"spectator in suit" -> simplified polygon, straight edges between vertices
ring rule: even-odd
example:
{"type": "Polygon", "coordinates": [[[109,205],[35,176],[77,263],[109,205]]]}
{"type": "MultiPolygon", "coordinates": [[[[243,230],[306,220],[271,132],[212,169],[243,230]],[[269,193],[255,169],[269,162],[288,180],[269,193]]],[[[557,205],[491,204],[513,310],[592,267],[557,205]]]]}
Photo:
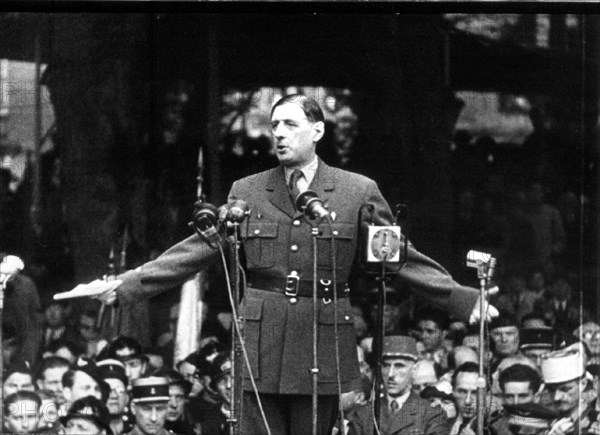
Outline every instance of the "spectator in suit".
{"type": "Polygon", "coordinates": [[[63,400],[62,381],[63,375],[69,370],[70,362],[64,358],[52,356],[43,359],[41,362],[36,375],[36,385],[38,389],[51,391],[56,396],[57,400],[63,400]]]}
{"type": "Polygon", "coordinates": [[[11,394],[21,390],[34,391],[33,378],[28,363],[22,362],[11,367],[10,367],[4,375],[3,393],[3,397],[6,397],[11,394]]]}

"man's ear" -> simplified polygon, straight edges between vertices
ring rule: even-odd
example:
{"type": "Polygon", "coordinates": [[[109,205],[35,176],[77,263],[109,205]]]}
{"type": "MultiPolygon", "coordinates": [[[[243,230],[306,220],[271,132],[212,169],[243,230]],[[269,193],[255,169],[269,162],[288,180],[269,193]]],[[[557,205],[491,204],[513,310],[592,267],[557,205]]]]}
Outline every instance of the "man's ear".
{"type": "Polygon", "coordinates": [[[37,379],[39,380],[36,380],[36,384],[38,388],[38,390],[42,390],[43,389],[43,385],[41,380],[37,379]]]}
{"type": "Polygon", "coordinates": [[[325,131],[325,127],[324,122],[320,121],[318,121],[314,123],[312,127],[313,131],[313,142],[318,142],[323,136],[325,131]]]}

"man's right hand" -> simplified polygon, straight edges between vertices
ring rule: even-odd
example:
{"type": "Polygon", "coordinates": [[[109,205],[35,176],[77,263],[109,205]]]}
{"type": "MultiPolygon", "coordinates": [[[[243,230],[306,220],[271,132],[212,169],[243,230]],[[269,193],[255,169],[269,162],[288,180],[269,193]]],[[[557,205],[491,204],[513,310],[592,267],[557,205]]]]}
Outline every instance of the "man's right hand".
{"type": "Polygon", "coordinates": [[[117,298],[116,288],[109,288],[104,292],[92,298],[99,300],[104,304],[108,305],[112,305],[116,302],[117,298]]]}

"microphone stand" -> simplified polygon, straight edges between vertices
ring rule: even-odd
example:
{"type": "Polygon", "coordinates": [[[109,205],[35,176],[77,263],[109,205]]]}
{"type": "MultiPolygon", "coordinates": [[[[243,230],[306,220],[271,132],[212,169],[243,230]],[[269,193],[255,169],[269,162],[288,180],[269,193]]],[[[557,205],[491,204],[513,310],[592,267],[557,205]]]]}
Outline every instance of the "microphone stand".
{"type": "Polygon", "coordinates": [[[485,406],[486,386],[487,382],[485,376],[484,366],[485,342],[485,327],[486,317],[484,312],[486,304],[487,291],[495,265],[496,259],[492,257],[488,262],[477,260],[477,266],[478,276],[480,283],[480,295],[479,300],[480,304],[479,308],[480,312],[479,333],[479,370],[477,384],[477,435],[484,435],[484,418],[485,406]]]}
{"type": "MultiPolygon", "coordinates": [[[[2,280],[0,290],[0,385],[3,385],[4,381],[4,373],[3,340],[3,316],[4,296],[4,292],[6,288],[10,275],[2,276],[2,280]]],[[[0,421],[4,423],[3,414],[3,406],[0,406],[0,421]]],[[[0,392],[0,402],[3,402],[3,393],[0,392]]]]}
{"type": "Polygon", "coordinates": [[[381,261],[381,275],[375,279],[378,281],[377,313],[376,332],[373,342],[373,352],[376,358],[374,378],[374,408],[375,428],[374,433],[379,433],[380,419],[382,378],[381,358],[382,354],[384,331],[384,324],[383,320],[384,312],[384,307],[386,303],[386,282],[390,281],[386,274],[386,261],[381,261]]]}
{"type": "MultiPolygon", "coordinates": [[[[232,323],[231,334],[231,340],[232,344],[231,355],[231,372],[232,386],[231,384],[232,397],[230,409],[230,416],[227,420],[230,426],[229,431],[230,435],[240,435],[240,421],[242,414],[242,389],[243,367],[243,356],[240,338],[236,331],[236,327],[232,323]]],[[[240,265],[239,250],[240,246],[239,241],[239,222],[233,222],[233,241],[230,242],[229,257],[229,265],[232,284],[233,302],[234,304],[233,313],[239,313],[240,291],[240,265]]]]}
{"type": "Polygon", "coordinates": [[[313,249],[313,323],[312,321],[313,343],[312,353],[313,359],[313,366],[310,370],[312,378],[312,434],[317,435],[318,424],[317,420],[318,414],[318,375],[319,371],[318,366],[318,332],[317,315],[318,313],[317,284],[318,279],[317,274],[318,248],[317,238],[319,234],[319,230],[315,223],[311,230],[313,249]]]}

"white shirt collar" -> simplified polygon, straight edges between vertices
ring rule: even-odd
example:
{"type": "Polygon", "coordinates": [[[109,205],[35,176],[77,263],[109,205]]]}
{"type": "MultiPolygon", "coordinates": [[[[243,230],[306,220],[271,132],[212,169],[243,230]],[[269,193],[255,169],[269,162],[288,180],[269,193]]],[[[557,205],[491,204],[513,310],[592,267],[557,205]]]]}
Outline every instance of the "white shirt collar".
{"type": "Polygon", "coordinates": [[[316,154],[312,161],[303,166],[299,168],[294,168],[284,167],[284,172],[286,184],[288,184],[292,173],[295,169],[300,169],[303,174],[306,181],[307,187],[312,182],[316,174],[317,169],[318,165],[318,158],[316,154]]]}

